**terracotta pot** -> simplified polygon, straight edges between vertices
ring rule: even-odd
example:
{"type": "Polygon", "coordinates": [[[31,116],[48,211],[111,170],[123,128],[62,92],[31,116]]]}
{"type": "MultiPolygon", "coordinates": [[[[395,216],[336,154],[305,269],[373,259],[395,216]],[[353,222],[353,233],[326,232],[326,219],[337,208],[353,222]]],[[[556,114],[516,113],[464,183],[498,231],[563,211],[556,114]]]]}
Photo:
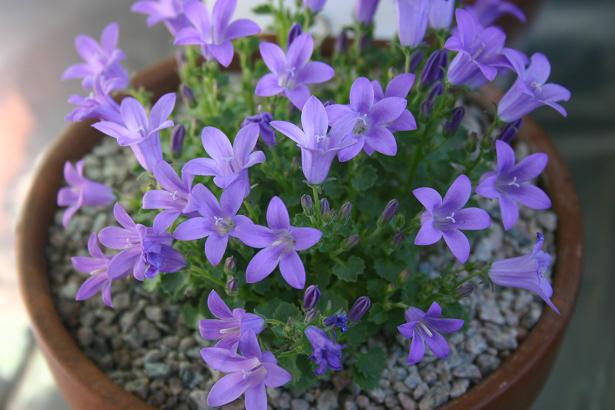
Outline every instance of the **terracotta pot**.
{"type": "MultiPolygon", "coordinates": [[[[82,351],[64,326],[54,304],[50,290],[45,252],[48,242],[48,228],[56,211],[56,193],[63,183],[62,167],[66,160],[76,161],[89,152],[103,137],[86,122],[71,125],[50,148],[36,173],[34,181],[24,205],[17,231],[17,256],[21,292],[31,318],[35,335],[61,391],[68,403],[75,409],[150,409],[147,404],[111,381],[82,351]]],[[[554,279],[554,302],[561,310],[561,317],[547,308],[537,324],[515,352],[492,374],[459,398],[447,403],[445,409],[520,409],[529,407],[546,381],[573,310],[580,280],[582,245],[581,209],[569,172],[553,145],[536,123],[528,119],[522,130],[522,136],[535,150],[548,153],[550,159],[546,172],[546,185],[558,217],[557,246],[557,260],[554,279]]],[[[155,97],[178,88],[178,79],[174,60],[168,60],[137,75],[133,82],[152,91],[155,97]]]]}

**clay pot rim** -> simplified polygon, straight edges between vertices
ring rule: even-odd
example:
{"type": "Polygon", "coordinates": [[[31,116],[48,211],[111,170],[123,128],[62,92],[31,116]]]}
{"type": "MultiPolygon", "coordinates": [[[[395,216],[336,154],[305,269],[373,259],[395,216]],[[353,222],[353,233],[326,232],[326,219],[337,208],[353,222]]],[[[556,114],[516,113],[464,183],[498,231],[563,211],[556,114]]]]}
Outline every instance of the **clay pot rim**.
{"type": "MultiPolygon", "coordinates": [[[[83,352],[63,324],[57,311],[49,288],[46,255],[49,227],[56,209],[55,195],[62,182],[63,161],[79,159],[93,148],[103,136],[91,127],[91,121],[71,125],[50,147],[38,167],[17,225],[16,251],[20,290],[29,314],[36,337],[57,379],[62,378],[85,394],[94,395],[100,403],[114,403],[118,408],[135,409],[152,409],[149,405],[108,378],[83,352]]],[[[582,249],[582,224],[580,203],[574,188],[570,174],[552,142],[532,119],[524,119],[522,138],[537,151],[545,152],[550,156],[546,172],[546,185],[558,218],[558,227],[556,235],[557,256],[554,279],[554,302],[560,310],[560,316],[546,307],[538,322],[517,349],[492,373],[463,395],[446,404],[444,409],[486,408],[531,373],[533,362],[544,358],[558,347],[572,314],[580,284],[582,249]]],[[[178,83],[175,60],[168,59],[139,73],[134,79],[134,83],[148,88],[157,96],[174,89],[178,83]]],[[[495,89],[486,89],[478,99],[484,104],[488,101],[497,101],[499,94],[495,89]]],[[[71,405],[88,402],[72,401],[71,405]]]]}

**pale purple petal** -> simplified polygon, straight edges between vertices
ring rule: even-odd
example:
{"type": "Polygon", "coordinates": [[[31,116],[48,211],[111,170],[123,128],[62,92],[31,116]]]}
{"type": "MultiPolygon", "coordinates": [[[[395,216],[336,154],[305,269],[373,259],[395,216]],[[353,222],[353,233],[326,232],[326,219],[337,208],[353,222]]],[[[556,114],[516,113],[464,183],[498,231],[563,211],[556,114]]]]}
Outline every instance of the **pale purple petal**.
{"type": "Polygon", "coordinates": [[[205,253],[208,260],[214,266],[218,265],[225,253],[228,242],[228,236],[221,237],[216,234],[213,234],[208,237],[205,243],[205,253]]]}
{"type": "Polygon", "coordinates": [[[220,319],[231,318],[233,317],[232,312],[226,304],[217,293],[214,289],[208,294],[207,304],[210,311],[213,315],[220,319]]]}
{"type": "Polygon", "coordinates": [[[395,97],[387,97],[379,101],[372,106],[369,112],[369,118],[376,124],[384,124],[389,123],[399,118],[406,108],[407,102],[405,98],[395,97]]]}
{"type": "Polygon", "coordinates": [[[496,143],[497,169],[498,174],[506,173],[513,169],[515,165],[515,154],[513,150],[510,145],[505,142],[498,140],[496,143]]]}
{"type": "Polygon", "coordinates": [[[225,31],[224,37],[228,40],[232,40],[236,39],[250,36],[258,34],[261,30],[259,26],[254,21],[247,19],[238,19],[229,24],[225,31]]]}
{"type": "Polygon", "coordinates": [[[268,225],[272,229],[287,229],[290,225],[290,220],[289,216],[288,211],[284,203],[278,196],[274,196],[271,200],[268,206],[267,211],[266,217],[268,225]]]}
{"type": "Polygon", "coordinates": [[[413,194],[416,198],[429,212],[433,212],[434,208],[442,205],[442,199],[440,195],[437,191],[432,188],[427,187],[423,187],[412,190],[413,194]]]}
{"type": "Polygon", "coordinates": [[[188,161],[183,167],[182,172],[186,174],[197,175],[210,176],[214,176],[220,174],[220,169],[216,161],[210,158],[196,158],[188,161]]]}
{"type": "Polygon", "coordinates": [[[530,155],[526,157],[517,164],[511,171],[511,175],[516,177],[520,181],[527,181],[532,179],[536,177],[542,173],[547,164],[548,160],[548,155],[541,153],[536,153],[530,155]]]}
{"type": "Polygon", "coordinates": [[[203,146],[210,157],[219,162],[223,162],[229,158],[233,158],[234,154],[232,146],[227,136],[218,129],[210,126],[203,128],[201,138],[203,146]]]}
{"type": "Polygon", "coordinates": [[[213,233],[210,228],[207,218],[201,217],[195,217],[187,220],[181,223],[175,230],[173,234],[175,238],[179,240],[190,241],[200,239],[207,236],[211,235],[213,233]]]}
{"type": "Polygon", "coordinates": [[[536,209],[547,209],[551,207],[551,201],[544,191],[534,185],[524,184],[517,188],[513,189],[508,192],[508,195],[514,200],[529,208],[536,209]]]}
{"type": "Polygon", "coordinates": [[[175,93],[167,93],[160,98],[154,105],[151,110],[149,123],[152,128],[157,128],[166,121],[171,114],[175,106],[176,98],[175,93]]]}
{"type": "Polygon", "coordinates": [[[120,277],[124,275],[135,266],[135,265],[140,259],[140,250],[136,248],[132,248],[123,251],[114,256],[111,260],[108,267],[108,274],[111,279],[115,279],[120,277]]]}
{"type": "Polygon", "coordinates": [[[235,233],[240,240],[247,245],[254,248],[264,248],[272,244],[275,239],[275,236],[271,230],[267,227],[250,223],[246,223],[237,227],[235,233]]]}
{"type": "Polygon", "coordinates": [[[452,333],[457,331],[463,327],[464,321],[460,319],[436,318],[430,318],[425,320],[428,324],[428,325],[437,331],[443,333],[452,333]]]}
{"type": "Polygon", "coordinates": [[[303,33],[295,39],[288,49],[287,54],[287,60],[288,66],[297,68],[302,67],[308,62],[312,54],[313,50],[313,41],[312,36],[308,33],[303,33]]]}
{"type": "Polygon", "coordinates": [[[277,75],[272,73],[268,73],[262,77],[258,82],[255,89],[255,95],[265,97],[276,95],[280,93],[285,90],[279,84],[277,75]]]}
{"type": "Polygon", "coordinates": [[[276,388],[284,385],[291,381],[292,377],[290,373],[284,369],[273,363],[264,362],[263,365],[267,370],[267,376],[265,380],[265,385],[270,388],[276,388]]]}
{"type": "Polygon", "coordinates": [[[105,274],[99,274],[90,277],[82,284],[75,295],[75,299],[78,301],[83,301],[88,299],[94,296],[101,290],[108,280],[105,274]]]}
{"type": "Polygon", "coordinates": [[[279,132],[286,136],[292,140],[296,143],[302,146],[306,146],[309,144],[309,140],[305,136],[303,131],[298,127],[294,124],[284,121],[273,121],[269,124],[279,132]]]}
{"type": "Polygon", "coordinates": [[[285,90],[285,94],[287,97],[295,107],[301,110],[306,101],[310,97],[310,93],[309,88],[305,85],[299,85],[294,88],[290,90],[285,90]]]}
{"type": "Polygon", "coordinates": [[[453,211],[460,209],[467,203],[470,197],[472,189],[471,183],[468,177],[464,175],[460,175],[455,180],[447,192],[442,202],[442,207],[448,210],[453,211]]]}
{"type": "Polygon", "coordinates": [[[426,335],[424,336],[424,340],[436,357],[443,359],[447,357],[449,353],[449,348],[448,344],[446,340],[442,335],[435,331],[432,331],[432,336],[426,335]]]}
{"type": "Polygon", "coordinates": [[[234,49],[233,45],[230,41],[226,41],[220,44],[211,44],[207,45],[207,49],[211,54],[222,66],[227,67],[229,66],[233,58],[234,54],[234,49]]]}
{"type": "Polygon", "coordinates": [[[252,384],[252,379],[249,377],[244,377],[243,372],[238,372],[229,374],[223,377],[216,382],[211,389],[208,395],[207,402],[208,406],[218,407],[230,403],[240,397],[252,384]]]}
{"type": "Polygon", "coordinates": [[[504,228],[507,230],[511,229],[516,223],[518,219],[519,215],[519,210],[517,204],[507,195],[501,195],[499,198],[500,211],[503,223],[504,228]]]}
{"type": "Polygon", "coordinates": [[[259,282],[272,273],[277,266],[281,255],[281,249],[278,247],[269,247],[263,249],[256,254],[249,263],[246,269],[246,283],[255,283],[259,282]]]}
{"type": "Polygon", "coordinates": [[[466,230],[480,230],[488,228],[491,224],[491,220],[489,214],[485,210],[478,208],[466,208],[460,210],[456,212],[454,217],[456,221],[456,225],[459,229],[466,230]]]}
{"type": "Polygon", "coordinates": [[[134,246],[135,235],[129,231],[129,230],[113,226],[103,228],[99,233],[98,237],[101,243],[105,246],[112,249],[126,249],[134,246]]]}
{"type": "Polygon", "coordinates": [[[246,390],[245,395],[245,410],[263,410],[267,408],[267,395],[266,388],[264,383],[260,383],[259,385],[253,386],[246,390]]]}
{"type": "Polygon", "coordinates": [[[423,359],[425,352],[425,343],[422,337],[415,332],[410,346],[409,354],[407,360],[407,362],[410,366],[419,362],[423,359]]]}
{"type": "Polygon", "coordinates": [[[318,84],[323,83],[330,80],[334,76],[335,72],[333,68],[329,65],[325,63],[321,62],[308,62],[305,66],[298,70],[296,74],[296,80],[298,83],[309,84],[318,84]]]}
{"type": "Polygon", "coordinates": [[[423,246],[426,245],[431,245],[437,243],[442,237],[442,232],[434,228],[431,220],[429,221],[423,222],[415,239],[414,244],[423,246]]]}
{"type": "Polygon", "coordinates": [[[258,124],[252,123],[241,128],[237,134],[233,143],[233,150],[236,158],[244,164],[247,162],[249,154],[253,151],[256,144],[258,140],[259,133],[259,129],[258,124]]]}
{"type": "Polygon", "coordinates": [[[349,98],[351,107],[355,112],[366,113],[368,112],[374,103],[374,92],[370,82],[366,77],[360,77],[355,80],[351,88],[349,98]]]}
{"type": "Polygon", "coordinates": [[[278,75],[279,73],[283,73],[286,67],[286,57],[283,51],[280,47],[275,44],[267,42],[262,42],[259,46],[260,53],[262,57],[263,61],[267,67],[273,74],[278,75]]]}
{"type": "Polygon", "coordinates": [[[447,245],[453,254],[461,263],[465,263],[469,257],[470,249],[470,244],[468,239],[460,230],[454,230],[443,231],[444,239],[447,245]]]}
{"type": "Polygon", "coordinates": [[[384,155],[391,156],[395,156],[397,152],[397,144],[394,136],[391,131],[386,128],[380,127],[374,127],[369,133],[365,135],[365,146],[384,155]]]}
{"type": "Polygon", "coordinates": [[[393,78],[388,84],[386,88],[385,95],[387,97],[395,97],[406,98],[410,91],[414,82],[415,78],[415,74],[406,73],[402,73],[393,78]]]}
{"type": "Polygon", "coordinates": [[[303,289],[305,286],[306,277],[305,276],[305,268],[299,256],[296,252],[289,252],[281,256],[279,261],[280,271],[283,277],[288,284],[294,288],[299,289],[303,289]]]}
{"type": "Polygon", "coordinates": [[[320,241],[322,236],[322,232],[314,228],[306,227],[290,227],[290,231],[295,241],[295,249],[298,251],[302,251],[310,248],[320,241]]]}

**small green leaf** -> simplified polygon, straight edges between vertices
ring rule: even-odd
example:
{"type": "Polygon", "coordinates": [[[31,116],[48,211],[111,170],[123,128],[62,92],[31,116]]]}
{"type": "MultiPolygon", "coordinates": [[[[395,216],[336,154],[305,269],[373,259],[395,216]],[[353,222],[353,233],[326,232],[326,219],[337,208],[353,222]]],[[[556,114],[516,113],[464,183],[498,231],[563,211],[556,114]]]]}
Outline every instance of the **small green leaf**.
{"type": "Polygon", "coordinates": [[[256,14],[264,15],[265,14],[272,14],[273,10],[272,6],[269,4],[262,4],[255,7],[254,7],[252,11],[256,14]]]}
{"type": "Polygon", "coordinates": [[[386,356],[384,351],[379,347],[374,347],[366,353],[359,354],[357,361],[353,367],[353,379],[363,390],[370,390],[377,387],[379,381],[383,370],[386,365],[386,356]]]}
{"type": "Polygon", "coordinates": [[[353,255],[347,260],[346,264],[342,265],[337,265],[332,269],[334,274],[341,280],[347,282],[355,282],[359,276],[364,272],[365,265],[362,259],[358,257],[353,255]]]}
{"type": "Polygon", "coordinates": [[[359,191],[363,191],[367,190],[373,186],[378,179],[377,170],[373,166],[369,165],[362,165],[356,175],[354,175],[351,183],[353,188],[359,191]]]}

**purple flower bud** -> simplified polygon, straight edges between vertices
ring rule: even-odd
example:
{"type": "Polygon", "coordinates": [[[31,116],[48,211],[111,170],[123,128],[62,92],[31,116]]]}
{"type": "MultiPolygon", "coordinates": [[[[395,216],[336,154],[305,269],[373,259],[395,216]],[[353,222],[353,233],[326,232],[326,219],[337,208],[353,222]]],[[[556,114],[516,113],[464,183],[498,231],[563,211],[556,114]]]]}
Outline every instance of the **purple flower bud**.
{"type": "Polygon", "coordinates": [[[360,241],[360,239],[359,235],[355,234],[353,234],[344,240],[344,242],[342,245],[343,249],[347,250],[351,249],[357,245],[360,241]]]}
{"type": "MultiPolygon", "coordinates": [[[[341,30],[339,34],[336,38],[335,45],[335,51],[340,54],[345,52],[347,51],[349,46],[348,29],[345,28],[341,30]]],[[[325,101],[325,106],[327,105],[325,101]]]]}
{"type": "Polygon", "coordinates": [[[369,297],[365,296],[360,296],[355,302],[351,308],[348,314],[348,319],[353,322],[359,322],[363,317],[369,310],[371,306],[371,301],[369,297]]]}
{"type": "Polygon", "coordinates": [[[473,283],[468,282],[458,287],[456,291],[459,297],[464,298],[462,297],[467,297],[473,292],[476,287],[473,283]]]}
{"type": "Polygon", "coordinates": [[[346,220],[350,217],[352,210],[352,203],[351,203],[348,201],[341,206],[340,213],[340,217],[345,220],[346,220]]]}
{"type": "Polygon", "coordinates": [[[497,139],[510,144],[510,143],[516,136],[522,124],[522,120],[520,119],[514,122],[509,123],[503,128],[497,139]]]}
{"type": "Polygon", "coordinates": [[[397,212],[399,208],[399,201],[396,199],[392,199],[394,200],[389,201],[385,207],[381,215],[381,218],[383,222],[387,222],[391,220],[395,215],[397,212]]]}
{"type": "Polygon", "coordinates": [[[225,259],[224,268],[224,272],[228,274],[233,274],[236,268],[236,264],[234,256],[230,256],[225,259]]]}
{"type": "Polygon", "coordinates": [[[171,140],[171,152],[174,157],[179,157],[181,154],[185,137],[186,131],[184,125],[177,125],[174,129],[172,133],[171,140]]]}
{"type": "Polygon", "coordinates": [[[304,294],[303,304],[303,308],[307,311],[313,309],[316,305],[320,297],[320,288],[316,285],[310,285],[306,290],[304,294]]]}
{"type": "Polygon", "coordinates": [[[307,311],[305,315],[305,323],[309,323],[316,319],[318,317],[319,313],[320,312],[316,309],[311,309],[307,311]]]}
{"type": "Polygon", "coordinates": [[[288,37],[287,44],[289,47],[295,39],[300,35],[302,34],[302,26],[298,23],[294,23],[288,33],[288,37]]]}
{"type": "Polygon", "coordinates": [[[453,109],[450,119],[445,123],[444,128],[444,133],[450,135],[455,133],[459,127],[465,115],[465,107],[460,106],[453,109]]]}
{"type": "Polygon", "coordinates": [[[396,232],[393,238],[393,245],[397,247],[401,245],[406,238],[406,235],[402,232],[396,232]]]}
{"type": "Polygon", "coordinates": [[[324,216],[325,216],[331,213],[330,206],[328,199],[324,198],[320,200],[321,215],[324,216]]]}
{"type": "Polygon", "coordinates": [[[380,0],[358,0],[356,3],[355,16],[358,21],[364,24],[368,25],[372,23],[376,10],[380,0]]]}
{"type": "Polygon", "coordinates": [[[428,86],[438,81],[442,80],[444,76],[444,72],[448,63],[448,51],[440,49],[431,54],[428,59],[423,70],[421,77],[421,84],[424,86],[428,86]]]}
{"type": "Polygon", "coordinates": [[[193,91],[191,88],[184,84],[183,83],[180,87],[180,93],[183,97],[184,101],[188,106],[192,106],[196,103],[196,99],[193,91]]]}
{"type": "Polygon", "coordinates": [[[424,52],[421,50],[415,50],[410,57],[409,72],[411,73],[415,73],[422,62],[424,58],[424,52]]]}
{"type": "Polygon", "coordinates": [[[301,205],[305,212],[306,212],[312,209],[313,207],[313,201],[310,195],[305,194],[301,196],[301,205]]]}
{"type": "Polygon", "coordinates": [[[434,104],[433,100],[425,100],[420,106],[420,112],[423,117],[428,117],[432,114],[434,104]]]}
{"type": "Polygon", "coordinates": [[[308,9],[314,13],[318,13],[319,12],[323,9],[326,2],[326,0],[303,0],[303,6],[308,9]]]}
{"type": "Polygon", "coordinates": [[[241,125],[242,128],[250,124],[251,123],[255,123],[259,125],[259,130],[260,136],[265,144],[269,146],[273,146],[276,142],[275,137],[275,132],[270,124],[273,118],[270,112],[263,112],[258,114],[246,117],[243,121],[241,125]]]}
{"type": "Polygon", "coordinates": [[[421,108],[421,114],[426,117],[430,116],[434,107],[436,98],[443,94],[444,88],[442,82],[437,82],[439,83],[434,84],[430,90],[425,100],[421,105],[420,110],[421,108]]]}
{"type": "Polygon", "coordinates": [[[234,293],[238,290],[239,284],[237,279],[233,277],[232,277],[227,280],[225,287],[225,290],[228,295],[232,295],[234,293]]]}

